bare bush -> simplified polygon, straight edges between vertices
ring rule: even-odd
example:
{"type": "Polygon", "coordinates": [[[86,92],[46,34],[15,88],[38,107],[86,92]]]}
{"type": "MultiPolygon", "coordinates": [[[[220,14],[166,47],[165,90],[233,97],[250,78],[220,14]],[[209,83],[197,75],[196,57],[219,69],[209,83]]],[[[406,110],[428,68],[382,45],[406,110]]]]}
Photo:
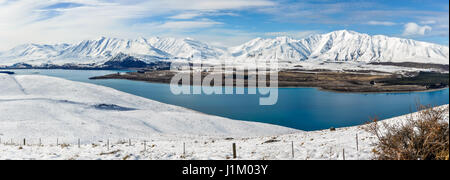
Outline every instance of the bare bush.
{"type": "Polygon", "coordinates": [[[365,130],[374,135],[378,140],[374,145],[375,147],[373,151],[377,160],[449,160],[449,123],[445,119],[449,112],[448,107],[444,108],[439,108],[428,106],[423,106],[419,105],[417,115],[411,115],[403,122],[394,124],[382,123],[378,122],[378,119],[373,119],[373,123],[369,124],[365,127],[365,130]]]}

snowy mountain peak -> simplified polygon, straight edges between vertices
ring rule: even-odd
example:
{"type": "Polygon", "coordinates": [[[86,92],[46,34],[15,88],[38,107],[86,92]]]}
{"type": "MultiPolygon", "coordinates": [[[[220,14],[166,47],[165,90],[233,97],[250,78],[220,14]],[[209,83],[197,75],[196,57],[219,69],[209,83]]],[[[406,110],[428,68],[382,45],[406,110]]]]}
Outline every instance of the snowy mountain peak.
{"type": "Polygon", "coordinates": [[[148,39],[149,44],[157,48],[170,54],[175,57],[188,59],[195,58],[209,59],[213,58],[217,58],[223,54],[223,53],[220,49],[190,38],[181,39],[171,38],[160,38],[156,37],[148,39]]]}
{"type": "Polygon", "coordinates": [[[374,62],[411,62],[426,63],[449,64],[449,51],[448,47],[430,43],[416,41],[408,39],[395,38],[379,35],[373,36],[346,30],[341,30],[323,34],[313,35],[301,40],[297,40],[286,37],[279,37],[272,39],[264,39],[258,38],[236,47],[230,48],[233,56],[242,60],[250,58],[267,59],[277,59],[281,61],[286,61],[295,62],[309,60],[332,61],[351,61],[374,62]]]}
{"type": "Polygon", "coordinates": [[[379,35],[372,36],[348,30],[341,30],[323,34],[315,34],[303,39],[296,39],[289,37],[278,37],[270,39],[256,38],[239,46],[223,49],[189,38],[175,38],[159,37],[128,39],[101,37],[94,40],[85,40],[71,45],[67,44],[50,45],[28,44],[18,46],[8,51],[0,52],[0,65],[9,65],[17,63],[27,63],[35,65],[49,64],[77,63],[81,64],[92,63],[99,64],[107,61],[121,53],[129,55],[146,62],[173,59],[185,59],[189,60],[197,58],[206,59],[233,58],[244,61],[250,59],[276,59],[282,62],[317,61],[347,61],[370,62],[407,62],[449,64],[449,48],[445,46],[408,39],[404,39],[379,35]]]}
{"type": "Polygon", "coordinates": [[[96,58],[109,58],[116,55],[120,53],[125,53],[134,55],[151,56],[164,57],[169,55],[147,44],[146,41],[132,40],[127,40],[115,38],[109,38],[103,37],[96,40],[92,40],[84,41],[69,48],[64,51],[61,55],[65,57],[76,57],[80,56],[96,58]]]}
{"type": "Polygon", "coordinates": [[[141,36],[137,38],[136,41],[136,42],[145,43],[143,44],[148,44],[148,43],[147,39],[141,36]]]}
{"type": "Polygon", "coordinates": [[[101,36],[95,40],[100,41],[102,41],[106,39],[108,39],[108,38],[104,36],[101,36]]]}
{"type": "Polygon", "coordinates": [[[289,43],[287,42],[294,40],[290,37],[286,36],[280,36],[282,37],[277,37],[276,40],[279,41],[286,43],[289,43]]]}
{"type": "Polygon", "coordinates": [[[343,29],[345,30],[341,30],[333,31],[327,34],[343,35],[349,34],[356,35],[361,35],[364,33],[359,33],[354,31],[343,29]]]}

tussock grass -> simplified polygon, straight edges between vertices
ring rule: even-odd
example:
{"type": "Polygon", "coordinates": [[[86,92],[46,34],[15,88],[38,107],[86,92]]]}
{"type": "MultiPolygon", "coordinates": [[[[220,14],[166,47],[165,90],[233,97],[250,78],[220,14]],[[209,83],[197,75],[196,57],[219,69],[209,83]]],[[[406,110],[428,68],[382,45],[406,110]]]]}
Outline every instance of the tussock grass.
{"type": "Polygon", "coordinates": [[[419,111],[416,117],[412,115],[407,118],[406,122],[394,124],[381,123],[375,118],[374,122],[365,127],[365,130],[374,135],[375,135],[378,140],[373,151],[375,155],[374,159],[381,160],[449,160],[449,122],[444,120],[445,116],[449,113],[448,106],[445,108],[434,108],[430,106],[425,106],[419,105],[418,108],[419,111]]]}

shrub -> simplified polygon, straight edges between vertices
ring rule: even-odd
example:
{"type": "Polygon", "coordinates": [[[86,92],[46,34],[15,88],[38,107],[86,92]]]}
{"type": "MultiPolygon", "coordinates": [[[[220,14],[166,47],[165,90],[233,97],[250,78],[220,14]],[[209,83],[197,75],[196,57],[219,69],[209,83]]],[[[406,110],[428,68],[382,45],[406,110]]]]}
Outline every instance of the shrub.
{"type": "Polygon", "coordinates": [[[445,108],[434,108],[430,106],[418,106],[418,111],[417,115],[412,115],[407,118],[405,122],[395,124],[381,123],[375,118],[373,123],[369,124],[365,127],[365,130],[374,135],[378,141],[374,144],[375,148],[373,150],[375,154],[374,159],[381,160],[449,160],[449,123],[445,119],[448,115],[448,106],[445,108]]]}

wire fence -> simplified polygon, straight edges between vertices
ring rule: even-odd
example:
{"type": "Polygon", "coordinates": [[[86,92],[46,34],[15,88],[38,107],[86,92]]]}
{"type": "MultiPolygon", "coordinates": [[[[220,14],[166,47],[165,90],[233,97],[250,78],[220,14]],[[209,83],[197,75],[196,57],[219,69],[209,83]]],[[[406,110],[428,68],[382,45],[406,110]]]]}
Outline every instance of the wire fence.
{"type": "MultiPolygon", "coordinates": [[[[100,154],[113,154],[122,148],[131,148],[136,151],[138,149],[141,153],[150,152],[159,144],[152,141],[139,139],[139,140],[129,138],[127,139],[112,140],[108,139],[104,140],[91,140],[93,141],[79,139],[73,140],[73,139],[66,141],[61,138],[44,139],[38,138],[29,138],[31,139],[23,138],[19,139],[15,138],[4,138],[0,138],[0,146],[13,146],[21,148],[28,147],[47,148],[45,147],[61,148],[61,151],[77,148],[80,149],[91,149],[95,148],[108,152],[103,152],[100,154]]],[[[348,150],[334,146],[329,146],[327,150],[322,150],[322,155],[319,159],[342,160],[350,160],[345,158],[352,154],[353,159],[358,160],[360,151],[358,134],[355,135],[355,144],[353,148],[348,150]]],[[[293,141],[287,142],[283,142],[286,146],[282,147],[278,141],[272,141],[270,140],[265,143],[277,143],[275,146],[280,148],[280,152],[285,154],[289,151],[289,156],[282,159],[299,159],[304,160],[315,159],[310,157],[315,152],[310,152],[300,144],[293,141]],[[302,154],[298,153],[303,149],[308,152],[302,154]]],[[[241,143],[245,146],[251,146],[241,141],[233,142],[233,140],[226,140],[228,145],[218,147],[223,149],[221,152],[227,152],[224,159],[243,159],[241,155],[248,153],[244,157],[252,157],[250,156],[256,152],[251,152],[241,151],[237,143],[241,143]]],[[[172,149],[180,149],[173,153],[180,156],[176,159],[189,159],[189,155],[192,155],[199,147],[188,147],[188,145],[193,146],[197,146],[197,141],[189,143],[180,141],[178,148],[172,145],[172,149]],[[187,149],[191,151],[189,153],[187,149]]],[[[217,147],[210,146],[213,152],[217,147]]],[[[203,144],[203,148],[208,148],[208,145],[203,144]]],[[[257,147],[253,149],[259,149],[257,147]]]]}

